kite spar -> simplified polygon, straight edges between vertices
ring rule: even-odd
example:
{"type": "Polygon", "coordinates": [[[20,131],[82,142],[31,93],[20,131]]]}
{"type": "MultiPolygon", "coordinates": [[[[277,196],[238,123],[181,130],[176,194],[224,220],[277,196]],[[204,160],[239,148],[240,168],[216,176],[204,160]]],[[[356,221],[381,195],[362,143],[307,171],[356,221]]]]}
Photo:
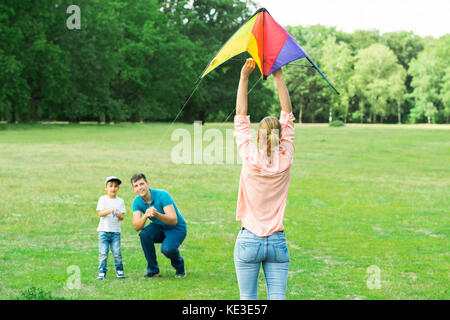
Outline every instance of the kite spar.
{"type": "Polygon", "coordinates": [[[306,58],[338,95],[339,93],[304,50],[286,30],[276,22],[265,8],[261,8],[243,24],[219,50],[204,70],[199,77],[198,81],[204,77],[215,68],[234,56],[247,51],[255,61],[262,75],[264,80],[272,73],[283,66],[295,60],[306,58]]]}

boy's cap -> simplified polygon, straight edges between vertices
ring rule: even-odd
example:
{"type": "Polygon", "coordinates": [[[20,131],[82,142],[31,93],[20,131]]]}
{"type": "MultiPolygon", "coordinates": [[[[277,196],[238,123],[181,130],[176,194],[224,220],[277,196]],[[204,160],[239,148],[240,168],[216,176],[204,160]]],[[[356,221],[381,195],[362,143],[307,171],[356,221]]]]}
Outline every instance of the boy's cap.
{"type": "Polygon", "coordinates": [[[115,176],[109,176],[111,177],[107,177],[104,184],[106,186],[108,182],[113,181],[117,181],[119,185],[121,184],[121,180],[115,176]]]}

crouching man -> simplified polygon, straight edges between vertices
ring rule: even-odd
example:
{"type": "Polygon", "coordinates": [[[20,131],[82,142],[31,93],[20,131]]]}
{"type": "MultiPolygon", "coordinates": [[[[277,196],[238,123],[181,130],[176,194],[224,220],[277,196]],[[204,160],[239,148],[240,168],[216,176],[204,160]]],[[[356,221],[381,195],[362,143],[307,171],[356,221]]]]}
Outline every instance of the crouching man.
{"type": "Polygon", "coordinates": [[[171,196],[166,190],[151,189],[144,174],[139,173],[132,176],[131,181],[133,190],[137,195],[134,200],[132,205],[133,217],[133,226],[136,231],[141,231],[139,234],[142,248],[144,252],[147,262],[147,274],[142,277],[145,278],[160,277],[160,272],[156,257],[155,247],[154,243],[161,243],[161,251],[165,256],[171,260],[171,264],[176,270],[175,277],[180,278],[184,278],[186,274],[184,261],[180,254],[179,249],[187,234],[187,225],[171,196]],[[151,223],[145,226],[147,220],[151,220],[151,223]]]}

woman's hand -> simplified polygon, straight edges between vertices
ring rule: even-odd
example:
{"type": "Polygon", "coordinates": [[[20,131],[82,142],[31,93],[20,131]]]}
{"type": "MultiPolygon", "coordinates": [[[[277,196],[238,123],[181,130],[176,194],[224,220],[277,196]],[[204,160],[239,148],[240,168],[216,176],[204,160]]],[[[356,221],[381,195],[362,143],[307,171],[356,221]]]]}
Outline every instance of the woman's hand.
{"type": "Polygon", "coordinates": [[[247,116],[247,109],[248,99],[247,95],[248,87],[248,78],[255,68],[255,62],[252,58],[248,58],[243,66],[241,71],[241,75],[238,87],[236,103],[236,115],[247,116]]]}
{"type": "Polygon", "coordinates": [[[284,79],[281,68],[278,69],[272,73],[275,79],[276,84],[278,88],[280,102],[282,110],[287,113],[291,113],[292,111],[292,106],[288,90],[285,82],[284,79]]]}
{"type": "Polygon", "coordinates": [[[241,78],[245,78],[248,79],[250,75],[254,70],[255,68],[255,62],[252,58],[248,58],[242,68],[241,73],[241,78]]]}

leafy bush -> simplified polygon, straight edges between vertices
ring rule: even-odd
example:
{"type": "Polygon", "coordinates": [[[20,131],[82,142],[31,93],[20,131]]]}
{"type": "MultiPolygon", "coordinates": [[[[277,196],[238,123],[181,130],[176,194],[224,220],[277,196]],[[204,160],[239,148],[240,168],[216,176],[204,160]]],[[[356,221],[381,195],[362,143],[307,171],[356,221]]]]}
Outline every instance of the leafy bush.
{"type": "Polygon", "coordinates": [[[345,123],[343,121],[339,120],[335,120],[333,121],[328,125],[331,127],[340,127],[345,126],[345,123]]]}
{"type": "Polygon", "coordinates": [[[22,291],[20,295],[15,299],[18,300],[65,300],[65,298],[61,297],[54,297],[52,296],[50,291],[45,291],[41,288],[31,287],[27,289],[22,291]]]}

